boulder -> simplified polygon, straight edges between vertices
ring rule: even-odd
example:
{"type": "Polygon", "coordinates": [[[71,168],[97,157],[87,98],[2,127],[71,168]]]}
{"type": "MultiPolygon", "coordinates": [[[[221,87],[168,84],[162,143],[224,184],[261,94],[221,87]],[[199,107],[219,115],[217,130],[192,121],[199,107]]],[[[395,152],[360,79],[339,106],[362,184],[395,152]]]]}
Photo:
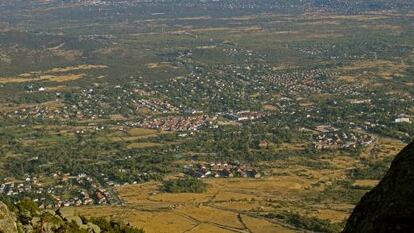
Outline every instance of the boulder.
{"type": "Polygon", "coordinates": [[[88,229],[89,231],[90,229],[91,233],[101,233],[101,231],[100,227],[95,224],[94,224],[90,222],[87,223],[88,229]]]}
{"type": "Polygon", "coordinates": [[[14,233],[18,232],[17,229],[16,220],[14,214],[11,212],[10,212],[8,208],[4,203],[0,202],[0,232],[5,233],[14,233]]]}
{"type": "Polygon", "coordinates": [[[65,218],[68,223],[69,221],[69,223],[73,221],[79,226],[79,227],[83,225],[83,223],[82,219],[78,216],[73,216],[71,217],[67,217],[65,218]]]}
{"type": "Polygon", "coordinates": [[[414,141],[401,151],[394,159],[388,172],[378,185],[364,196],[357,205],[349,219],[343,232],[346,233],[405,233],[414,232],[414,141]]]}

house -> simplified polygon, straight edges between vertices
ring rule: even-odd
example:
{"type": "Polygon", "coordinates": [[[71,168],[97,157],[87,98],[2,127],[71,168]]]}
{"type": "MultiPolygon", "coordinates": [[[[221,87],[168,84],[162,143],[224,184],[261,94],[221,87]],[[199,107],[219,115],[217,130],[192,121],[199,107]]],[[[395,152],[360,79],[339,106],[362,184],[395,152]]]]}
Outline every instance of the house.
{"type": "Polygon", "coordinates": [[[401,118],[394,119],[396,120],[393,122],[398,123],[411,123],[411,120],[409,118],[405,117],[401,118]]]}
{"type": "Polygon", "coordinates": [[[269,142],[266,140],[261,140],[259,143],[259,148],[261,148],[268,149],[269,147],[269,142]]]}
{"type": "Polygon", "coordinates": [[[258,179],[259,177],[260,179],[261,175],[256,169],[251,169],[250,171],[250,169],[246,171],[246,173],[247,177],[254,178],[258,179]]]}

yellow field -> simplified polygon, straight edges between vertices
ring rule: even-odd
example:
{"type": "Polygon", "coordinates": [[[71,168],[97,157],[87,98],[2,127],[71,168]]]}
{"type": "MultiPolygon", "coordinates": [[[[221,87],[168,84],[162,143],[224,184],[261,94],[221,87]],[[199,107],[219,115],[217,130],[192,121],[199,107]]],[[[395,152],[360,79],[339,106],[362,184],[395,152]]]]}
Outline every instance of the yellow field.
{"type": "Polygon", "coordinates": [[[67,72],[74,72],[85,71],[93,69],[100,69],[107,68],[107,66],[101,65],[80,65],[78,66],[74,66],[58,68],[54,68],[49,70],[43,71],[35,71],[28,73],[24,73],[19,75],[15,77],[0,77],[0,84],[13,83],[20,83],[38,81],[64,82],[76,80],[84,77],[86,75],[82,73],[71,74],[67,72]]]}
{"type": "Polygon", "coordinates": [[[379,76],[385,79],[389,79],[393,77],[397,77],[402,75],[403,73],[408,67],[407,65],[386,60],[371,60],[367,61],[359,61],[347,66],[341,67],[336,70],[342,75],[338,78],[347,81],[352,81],[357,77],[347,75],[348,72],[355,71],[360,71],[358,77],[364,77],[368,75],[371,77],[379,76]],[[366,71],[365,73],[362,71],[366,71]]]}
{"type": "MultiPolygon", "coordinates": [[[[131,148],[144,148],[144,147],[160,145],[161,144],[155,143],[151,143],[141,142],[138,140],[159,135],[162,133],[156,130],[141,128],[131,128],[133,129],[119,131],[111,134],[106,135],[110,141],[117,142],[122,141],[132,143],[131,148]]],[[[119,115],[110,116],[112,120],[120,119],[124,119],[124,117],[119,115]]]]}
{"type": "Polygon", "coordinates": [[[92,65],[84,64],[86,65],[73,66],[58,68],[54,68],[46,71],[43,73],[53,73],[70,72],[82,70],[101,69],[107,68],[107,66],[103,65],[92,65]]]}
{"type": "Polygon", "coordinates": [[[141,137],[142,136],[146,136],[155,135],[159,133],[157,130],[141,128],[135,128],[128,130],[128,134],[131,136],[137,136],[141,137]]]}
{"type": "Polygon", "coordinates": [[[317,217],[324,219],[330,220],[334,222],[340,222],[349,217],[349,216],[347,213],[347,212],[335,210],[329,209],[322,209],[324,210],[319,210],[318,213],[317,217]]]}
{"type": "Polygon", "coordinates": [[[43,75],[37,78],[23,78],[19,77],[11,78],[0,78],[0,83],[4,84],[7,83],[20,83],[38,81],[43,81],[60,82],[64,82],[76,80],[81,78],[85,76],[84,74],[70,74],[66,75],[57,75],[59,76],[53,75],[43,75]]]}
{"type": "Polygon", "coordinates": [[[271,232],[284,233],[293,233],[297,231],[295,231],[290,229],[282,226],[280,225],[274,224],[262,219],[255,218],[244,215],[242,215],[241,218],[242,220],[250,231],[256,233],[267,233],[271,232]]]}
{"type": "Polygon", "coordinates": [[[379,182],[379,180],[356,180],[353,184],[353,186],[358,187],[366,187],[371,189],[372,188],[376,186],[379,182]]]}
{"type": "Polygon", "coordinates": [[[75,209],[82,215],[91,216],[108,216],[122,219],[138,227],[142,227],[148,232],[209,232],[283,232],[289,233],[296,231],[279,223],[270,221],[258,216],[248,214],[252,209],[261,211],[270,210],[269,204],[276,201],[292,201],[300,196],[299,193],[306,192],[305,187],[309,186],[309,182],[302,178],[286,176],[263,179],[212,179],[206,180],[209,186],[208,192],[200,194],[191,194],[187,193],[173,194],[160,192],[160,182],[151,182],[143,184],[122,186],[117,189],[120,196],[126,203],[124,207],[83,207],[75,209]]]}

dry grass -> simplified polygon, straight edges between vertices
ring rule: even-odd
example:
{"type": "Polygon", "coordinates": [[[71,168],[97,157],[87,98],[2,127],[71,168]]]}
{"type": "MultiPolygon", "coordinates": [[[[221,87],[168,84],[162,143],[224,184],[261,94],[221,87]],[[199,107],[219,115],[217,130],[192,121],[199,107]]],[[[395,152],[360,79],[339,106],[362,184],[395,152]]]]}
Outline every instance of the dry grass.
{"type": "Polygon", "coordinates": [[[347,66],[341,67],[336,70],[341,74],[339,79],[347,81],[353,81],[358,78],[369,77],[381,77],[385,79],[392,79],[390,78],[401,76],[408,67],[407,65],[386,60],[369,60],[365,61],[361,61],[355,62],[347,66]],[[361,74],[356,76],[351,75],[351,76],[347,74],[350,72],[354,72],[357,71],[361,74]]]}
{"type": "Polygon", "coordinates": [[[45,77],[48,81],[57,82],[64,82],[73,81],[84,77],[84,74],[68,74],[70,75],[66,75],[54,76],[52,75],[42,76],[42,78],[45,77]]]}
{"type": "Polygon", "coordinates": [[[104,65],[93,65],[83,64],[85,65],[73,66],[59,68],[55,68],[48,70],[42,73],[44,73],[48,74],[52,73],[56,73],[69,72],[85,70],[98,69],[103,69],[108,67],[104,65]]]}
{"type": "Polygon", "coordinates": [[[210,207],[204,206],[197,207],[191,206],[186,206],[181,208],[177,208],[175,211],[186,216],[189,216],[197,221],[202,222],[212,223],[214,224],[226,226],[234,228],[244,228],[240,222],[237,217],[238,216],[234,212],[222,210],[210,207]]]}
{"type": "Polygon", "coordinates": [[[355,82],[357,79],[357,77],[344,75],[345,76],[340,76],[339,75],[338,80],[349,82],[355,82]]]}
{"type": "Polygon", "coordinates": [[[249,211],[257,209],[272,210],[264,202],[271,197],[288,200],[307,185],[303,178],[287,177],[260,179],[210,179],[205,181],[209,184],[208,192],[199,194],[191,194],[187,193],[175,194],[164,193],[160,192],[160,182],[150,182],[142,184],[121,186],[117,190],[120,196],[126,203],[126,207],[82,207],[77,209],[82,215],[91,216],[103,216],[104,211],[110,216],[125,220],[138,227],[142,227],[148,232],[183,232],[187,230],[191,232],[247,232],[246,224],[251,232],[294,232],[282,226],[253,216],[238,217],[241,211],[249,211]]]}
{"type": "Polygon", "coordinates": [[[268,104],[267,104],[263,106],[263,109],[269,111],[277,111],[278,109],[276,106],[268,104]]]}
{"type": "Polygon", "coordinates": [[[380,138],[377,143],[378,147],[378,151],[377,155],[380,159],[381,158],[392,156],[393,157],[397,155],[406,145],[406,144],[400,141],[400,140],[388,138],[380,138]]]}
{"type": "MultiPolygon", "coordinates": [[[[123,132],[119,131],[114,133],[108,134],[107,136],[111,141],[116,142],[122,141],[127,142],[132,142],[135,144],[130,147],[141,148],[151,146],[160,145],[156,143],[149,143],[143,144],[145,143],[140,143],[139,140],[142,139],[159,135],[162,133],[156,130],[141,128],[134,128],[127,131],[123,131],[123,132]]],[[[119,119],[117,120],[125,119],[121,116],[119,115],[115,115],[111,117],[112,120],[119,119]]]]}
{"type": "Polygon", "coordinates": [[[262,219],[255,218],[244,215],[241,216],[241,217],[243,221],[251,232],[254,233],[267,233],[271,232],[284,233],[293,233],[297,231],[295,231],[282,226],[278,225],[275,224],[262,219]]]}
{"type": "Polygon", "coordinates": [[[130,136],[138,136],[136,137],[146,136],[155,135],[159,133],[157,130],[141,128],[134,128],[127,131],[130,136]]]}
{"type": "Polygon", "coordinates": [[[60,82],[64,82],[76,80],[81,78],[84,77],[84,74],[69,74],[67,75],[57,75],[59,76],[53,75],[43,75],[39,77],[33,78],[23,78],[27,76],[20,77],[0,78],[0,82],[1,84],[12,83],[21,83],[39,81],[43,81],[60,82]]]}
{"type": "Polygon", "coordinates": [[[324,209],[322,210],[318,210],[318,214],[316,217],[323,219],[329,220],[333,222],[341,222],[349,217],[349,213],[345,211],[341,211],[328,209],[324,209]]]}
{"type": "Polygon", "coordinates": [[[110,119],[115,121],[119,121],[126,120],[127,118],[120,114],[112,114],[114,115],[110,115],[110,119]]]}
{"type": "Polygon", "coordinates": [[[166,69],[175,68],[173,69],[179,68],[172,65],[168,62],[161,62],[159,63],[148,63],[147,66],[149,69],[166,69]]]}
{"type": "Polygon", "coordinates": [[[190,231],[188,232],[195,233],[212,233],[210,232],[219,233],[234,233],[234,231],[230,230],[228,230],[221,228],[220,227],[205,223],[200,223],[202,224],[197,225],[190,231]]]}
{"type": "Polygon", "coordinates": [[[379,182],[379,180],[356,180],[353,184],[354,187],[368,188],[370,189],[376,186],[379,182]]]}
{"type": "Polygon", "coordinates": [[[93,69],[102,69],[107,68],[107,66],[101,65],[88,65],[84,65],[74,66],[58,68],[54,68],[49,70],[43,71],[35,71],[28,73],[24,73],[19,75],[15,77],[0,77],[0,84],[13,83],[21,83],[39,81],[64,82],[71,81],[83,78],[86,74],[67,74],[70,72],[74,72],[85,71],[93,69]]]}

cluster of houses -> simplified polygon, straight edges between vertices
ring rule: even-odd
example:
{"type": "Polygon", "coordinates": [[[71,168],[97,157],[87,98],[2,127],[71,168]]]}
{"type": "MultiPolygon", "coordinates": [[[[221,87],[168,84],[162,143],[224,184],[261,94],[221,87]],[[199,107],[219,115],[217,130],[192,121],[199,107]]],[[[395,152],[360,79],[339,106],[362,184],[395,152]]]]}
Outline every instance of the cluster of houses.
{"type": "Polygon", "coordinates": [[[267,114],[263,112],[247,111],[239,111],[239,112],[232,113],[234,112],[222,114],[225,117],[231,120],[243,122],[242,121],[256,120],[266,116],[267,114]]]}
{"type": "Polygon", "coordinates": [[[51,208],[88,205],[97,204],[106,204],[118,202],[118,198],[114,195],[114,193],[100,185],[101,184],[91,177],[85,174],[80,174],[73,176],[69,174],[62,174],[54,173],[49,176],[53,179],[53,183],[49,179],[27,176],[24,180],[6,179],[0,184],[0,195],[4,195],[12,199],[16,199],[17,200],[22,197],[29,196],[33,197],[33,201],[37,202],[41,208],[51,208]]]}
{"type": "Polygon", "coordinates": [[[351,132],[342,132],[338,129],[331,126],[319,126],[316,128],[320,133],[314,136],[314,145],[315,149],[319,150],[330,149],[355,149],[361,146],[368,146],[374,142],[374,138],[368,134],[364,134],[351,132]]]}
{"type": "Polygon", "coordinates": [[[332,91],[330,83],[325,80],[325,77],[331,77],[333,74],[324,70],[318,69],[313,69],[311,70],[299,70],[287,72],[280,72],[269,75],[264,77],[267,82],[272,83],[273,87],[283,90],[287,94],[295,96],[299,94],[312,93],[324,93],[332,91]]]}
{"type": "Polygon", "coordinates": [[[408,124],[412,123],[411,119],[408,117],[399,117],[401,118],[397,118],[393,121],[396,123],[410,123],[408,124]]]}
{"type": "MultiPolygon", "coordinates": [[[[155,98],[149,98],[150,93],[134,87],[126,87],[116,86],[100,89],[92,88],[80,90],[77,94],[63,94],[59,92],[55,93],[56,97],[56,101],[50,101],[44,104],[31,105],[22,107],[12,111],[5,112],[5,117],[13,119],[18,119],[22,120],[31,118],[38,119],[76,119],[80,120],[91,119],[100,119],[105,118],[113,114],[134,114],[143,110],[148,110],[152,113],[174,113],[182,110],[178,107],[174,106],[165,99],[155,98]]],[[[41,88],[42,92],[47,89],[41,88]]]]}
{"type": "Polygon", "coordinates": [[[5,115],[9,118],[23,120],[31,118],[42,119],[52,119],[65,118],[69,118],[69,115],[65,115],[60,108],[48,106],[46,105],[35,105],[37,106],[25,107],[16,110],[12,112],[9,112],[5,115]]]}
{"type": "Polygon", "coordinates": [[[178,112],[180,109],[170,104],[168,101],[159,99],[139,99],[137,102],[137,108],[146,108],[153,112],[159,112],[163,113],[174,112],[178,112]]]}
{"type": "Polygon", "coordinates": [[[218,178],[230,178],[235,177],[256,178],[260,178],[261,176],[260,172],[255,168],[243,164],[235,163],[227,162],[229,163],[199,163],[194,165],[192,164],[184,166],[184,172],[189,175],[199,178],[207,178],[211,177],[218,178]]]}
{"type": "Polygon", "coordinates": [[[205,127],[212,123],[215,119],[205,115],[199,115],[197,116],[182,116],[162,118],[149,118],[142,121],[138,124],[139,127],[162,130],[165,131],[198,131],[200,128],[205,127]]]}
{"type": "Polygon", "coordinates": [[[248,50],[240,48],[227,48],[223,49],[223,51],[226,55],[231,56],[252,56],[254,52],[252,50],[248,50]]]}
{"type": "Polygon", "coordinates": [[[295,49],[297,50],[297,51],[303,54],[308,55],[319,55],[327,51],[325,50],[323,50],[317,47],[299,47],[295,49]]]}

